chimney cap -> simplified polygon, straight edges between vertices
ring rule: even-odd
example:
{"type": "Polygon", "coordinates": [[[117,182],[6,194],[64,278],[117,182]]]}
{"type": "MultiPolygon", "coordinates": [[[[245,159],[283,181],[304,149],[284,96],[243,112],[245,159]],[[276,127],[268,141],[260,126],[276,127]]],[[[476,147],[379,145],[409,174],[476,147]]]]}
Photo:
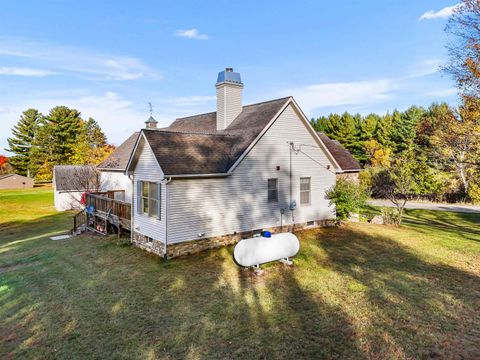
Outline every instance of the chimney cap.
{"type": "Polygon", "coordinates": [[[228,67],[223,71],[219,72],[217,79],[217,85],[224,82],[229,83],[237,84],[239,85],[243,85],[241,79],[240,73],[236,72],[234,72],[232,67],[228,67]]]}

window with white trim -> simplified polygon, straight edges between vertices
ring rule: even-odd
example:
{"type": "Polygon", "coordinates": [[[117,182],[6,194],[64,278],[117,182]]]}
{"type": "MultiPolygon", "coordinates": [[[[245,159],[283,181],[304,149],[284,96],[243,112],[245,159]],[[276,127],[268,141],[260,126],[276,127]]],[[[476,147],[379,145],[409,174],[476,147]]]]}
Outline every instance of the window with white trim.
{"type": "Polygon", "coordinates": [[[137,213],[142,214],[160,219],[161,190],[160,183],[141,181],[139,181],[137,185],[137,213]]]}
{"type": "Polygon", "coordinates": [[[311,201],[311,178],[309,177],[304,177],[300,178],[300,204],[303,205],[309,205],[311,201]]]}
{"type": "Polygon", "coordinates": [[[267,183],[268,191],[268,202],[278,202],[278,179],[276,178],[270,178],[272,179],[268,179],[268,185],[267,183]]]}

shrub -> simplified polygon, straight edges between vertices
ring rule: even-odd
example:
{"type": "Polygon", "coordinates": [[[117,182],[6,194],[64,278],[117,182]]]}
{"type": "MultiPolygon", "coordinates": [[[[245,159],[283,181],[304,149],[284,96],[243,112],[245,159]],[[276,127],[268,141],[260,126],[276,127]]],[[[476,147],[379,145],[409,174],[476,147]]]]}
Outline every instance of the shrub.
{"type": "Polygon", "coordinates": [[[400,225],[401,221],[401,216],[399,211],[395,208],[383,208],[382,211],[382,215],[384,224],[389,225],[400,225]]]}
{"type": "Polygon", "coordinates": [[[352,213],[358,212],[361,207],[365,205],[368,194],[362,186],[356,184],[351,181],[343,179],[339,179],[334,187],[327,191],[327,197],[330,201],[330,204],[334,204],[336,208],[337,220],[345,220],[349,218],[352,213]]]}

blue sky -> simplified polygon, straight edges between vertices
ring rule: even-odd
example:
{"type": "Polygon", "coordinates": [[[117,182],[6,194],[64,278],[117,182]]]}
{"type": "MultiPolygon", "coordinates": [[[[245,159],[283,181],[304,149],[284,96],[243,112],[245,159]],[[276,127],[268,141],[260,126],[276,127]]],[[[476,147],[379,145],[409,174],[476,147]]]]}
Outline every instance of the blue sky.
{"type": "Polygon", "coordinates": [[[62,0],[26,1],[0,0],[0,154],[13,126],[24,109],[34,107],[45,113],[56,104],[78,108],[85,118],[94,117],[105,130],[110,141],[118,145],[133,131],[141,128],[148,115],[147,101],[153,102],[155,118],[165,127],[177,117],[215,110],[215,82],[218,71],[230,66],[240,72],[244,83],[244,104],[254,103],[292,94],[309,117],[344,111],[366,113],[408,108],[412,104],[427,105],[435,101],[446,101],[455,106],[457,100],[452,80],[438,72],[438,68],[446,59],[444,26],[456,1],[430,0],[414,1],[374,0],[333,2],[321,1],[118,1],[66,1],[62,0]]]}

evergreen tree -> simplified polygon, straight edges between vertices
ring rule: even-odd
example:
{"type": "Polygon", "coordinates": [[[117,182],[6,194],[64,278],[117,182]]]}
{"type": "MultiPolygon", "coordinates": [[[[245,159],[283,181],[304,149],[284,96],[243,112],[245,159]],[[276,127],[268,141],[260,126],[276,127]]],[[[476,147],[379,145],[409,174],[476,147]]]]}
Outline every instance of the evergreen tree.
{"type": "Polygon", "coordinates": [[[34,163],[31,156],[33,144],[40,119],[42,116],[36,109],[29,109],[24,111],[17,124],[13,127],[12,132],[13,136],[7,139],[9,147],[5,150],[15,154],[9,160],[9,164],[13,167],[15,171],[22,175],[28,175],[33,176],[34,163]]]}
{"type": "Polygon", "coordinates": [[[329,118],[325,116],[322,116],[317,119],[311,119],[311,124],[315,131],[320,132],[325,132],[325,130],[329,121],[329,118]]]}
{"type": "Polygon", "coordinates": [[[82,131],[83,121],[80,116],[80,112],[74,109],[70,109],[65,106],[57,106],[50,110],[49,114],[42,119],[38,128],[37,133],[32,151],[38,173],[37,178],[42,178],[42,180],[50,180],[54,165],[59,164],[70,164],[78,138],[82,131]]]}
{"type": "Polygon", "coordinates": [[[392,142],[392,138],[393,120],[392,116],[388,113],[382,117],[379,121],[377,125],[376,135],[376,139],[383,147],[388,148],[392,148],[393,143],[392,142]]]}
{"type": "Polygon", "coordinates": [[[415,106],[412,106],[408,109],[402,113],[396,110],[394,111],[393,116],[393,130],[392,134],[393,140],[395,144],[395,152],[400,153],[408,149],[412,149],[415,141],[416,131],[416,126],[421,120],[424,113],[425,112],[423,108],[415,106]]]}
{"type": "Polygon", "coordinates": [[[74,148],[77,141],[82,132],[83,122],[80,116],[80,112],[74,109],[71,109],[65,106],[57,106],[50,110],[49,114],[45,117],[43,125],[41,128],[48,142],[39,145],[46,149],[46,151],[51,157],[50,161],[56,164],[67,164],[74,153],[74,148]]]}
{"type": "Polygon", "coordinates": [[[370,114],[364,118],[360,125],[360,140],[364,142],[364,141],[368,141],[372,139],[375,139],[378,125],[381,119],[378,115],[374,114],[370,114]]]}
{"type": "Polygon", "coordinates": [[[88,121],[82,121],[81,132],[78,134],[77,141],[73,148],[73,153],[69,161],[74,164],[97,164],[102,161],[111,151],[111,147],[107,146],[107,139],[97,122],[93,119],[89,117],[88,121]]]}

